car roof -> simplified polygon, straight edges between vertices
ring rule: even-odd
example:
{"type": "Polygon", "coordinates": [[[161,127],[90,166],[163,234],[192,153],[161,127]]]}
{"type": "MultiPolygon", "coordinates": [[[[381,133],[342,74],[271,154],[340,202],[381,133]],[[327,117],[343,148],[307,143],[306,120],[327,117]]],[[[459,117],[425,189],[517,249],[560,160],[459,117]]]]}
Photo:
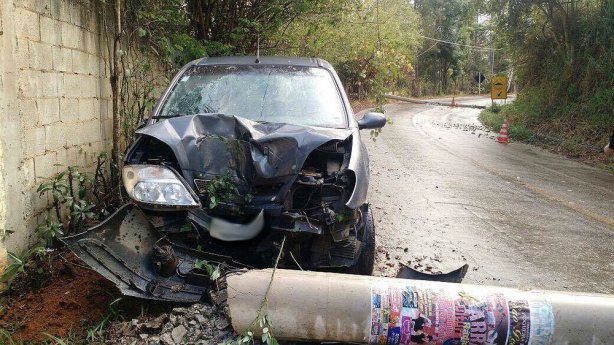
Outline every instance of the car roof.
{"type": "Polygon", "coordinates": [[[195,65],[201,66],[212,65],[277,65],[294,66],[317,67],[322,67],[328,69],[332,69],[332,66],[325,60],[317,58],[293,57],[262,56],[258,57],[254,56],[228,56],[226,57],[206,57],[195,62],[195,65]]]}

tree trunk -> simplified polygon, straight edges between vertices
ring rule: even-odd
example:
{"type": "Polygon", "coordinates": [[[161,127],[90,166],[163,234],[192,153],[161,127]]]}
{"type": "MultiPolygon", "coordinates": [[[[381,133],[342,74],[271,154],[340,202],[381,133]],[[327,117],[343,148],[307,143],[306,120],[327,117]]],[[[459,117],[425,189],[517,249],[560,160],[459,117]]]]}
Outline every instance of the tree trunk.
{"type": "Polygon", "coordinates": [[[115,24],[114,29],[113,56],[109,57],[112,59],[112,68],[110,82],[111,82],[113,119],[112,156],[112,160],[118,165],[120,160],[121,140],[121,120],[119,106],[120,108],[120,99],[119,95],[120,91],[120,71],[121,45],[121,0],[115,0],[114,15],[115,24]]]}

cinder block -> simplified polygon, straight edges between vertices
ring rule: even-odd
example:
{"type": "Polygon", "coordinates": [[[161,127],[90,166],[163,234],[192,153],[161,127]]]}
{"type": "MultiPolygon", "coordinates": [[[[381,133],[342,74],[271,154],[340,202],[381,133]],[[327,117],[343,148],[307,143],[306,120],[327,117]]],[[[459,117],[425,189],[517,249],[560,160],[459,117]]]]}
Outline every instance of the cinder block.
{"type": "Polygon", "coordinates": [[[36,179],[39,184],[39,179],[44,178],[48,178],[54,176],[61,169],[54,164],[58,164],[57,155],[56,151],[50,151],[34,158],[36,179]]]}
{"type": "Polygon", "coordinates": [[[17,8],[15,11],[15,33],[18,38],[25,38],[37,41],[41,40],[40,39],[40,35],[39,14],[22,8],[17,8]]]}
{"type": "Polygon", "coordinates": [[[38,112],[38,122],[42,125],[46,125],[59,122],[60,120],[60,115],[59,98],[50,98],[48,99],[40,99],[36,100],[38,112]]]}
{"type": "Polygon", "coordinates": [[[81,166],[83,163],[82,155],[80,152],[82,147],[78,146],[70,146],[65,150],[66,154],[66,165],[71,166],[81,166]]]}
{"type": "Polygon", "coordinates": [[[20,170],[20,174],[23,178],[22,182],[25,188],[31,188],[35,186],[36,178],[35,180],[34,158],[27,158],[22,161],[22,163],[18,169],[20,170]]]}
{"type": "Polygon", "coordinates": [[[60,98],[60,120],[63,122],[73,122],[79,120],[79,100],[76,98],[60,98]]]}
{"type": "MultiPolygon", "coordinates": [[[[99,24],[100,16],[94,16],[90,14],[91,15],[87,15],[86,20],[84,24],[84,27],[89,31],[95,33],[99,31],[99,24]]],[[[94,5],[90,1],[90,6],[94,5]]]]}
{"type": "Polygon", "coordinates": [[[45,127],[34,127],[28,129],[24,131],[24,157],[32,157],[44,154],[45,152],[45,127]]]}
{"type": "Polygon", "coordinates": [[[68,97],[76,98],[92,96],[91,90],[92,86],[90,84],[92,83],[91,78],[84,75],[76,74],[64,74],[63,79],[62,90],[63,96],[68,97]]]}
{"type": "Polygon", "coordinates": [[[58,72],[52,72],[48,73],[45,73],[40,77],[45,84],[45,86],[42,90],[42,97],[59,97],[59,89],[61,85],[63,78],[63,74],[58,72]]]}
{"type": "Polygon", "coordinates": [[[51,14],[54,19],[64,22],[70,23],[71,19],[72,5],[73,1],[59,0],[61,1],[53,0],[51,3],[51,14]]]}
{"type": "Polygon", "coordinates": [[[80,140],[82,136],[87,138],[88,129],[84,128],[83,123],[79,122],[74,122],[72,123],[63,123],[63,129],[66,136],[66,146],[68,147],[77,146],[81,144],[80,140]]]}
{"type": "Polygon", "coordinates": [[[90,55],[92,54],[88,55],[88,74],[96,76],[100,76],[100,69],[99,58],[95,55],[90,55]]]}
{"type": "Polygon", "coordinates": [[[70,127],[60,121],[56,123],[45,126],[45,147],[47,151],[63,149],[67,142],[67,136],[70,135],[74,137],[73,133],[70,133],[66,130],[70,127]]]}
{"type": "Polygon", "coordinates": [[[83,34],[83,50],[84,50],[89,53],[95,55],[99,54],[97,40],[98,40],[98,36],[94,33],[89,31],[84,31],[83,34]]]}
{"type": "Polygon", "coordinates": [[[58,93],[58,75],[55,73],[38,71],[24,70],[19,73],[17,77],[18,97],[23,98],[57,97],[58,93]]]}
{"type": "Polygon", "coordinates": [[[29,42],[30,62],[30,68],[38,70],[43,70],[48,71],[52,69],[52,46],[45,43],[40,43],[31,41],[29,42]]]}
{"type": "Polygon", "coordinates": [[[109,110],[108,109],[109,104],[107,100],[105,99],[98,99],[96,102],[95,106],[98,111],[99,117],[100,118],[105,119],[108,115],[109,110]]]}
{"type": "Polygon", "coordinates": [[[47,43],[58,46],[62,44],[62,27],[61,22],[57,21],[52,18],[44,16],[40,16],[40,29],[41,41],[47,43]]]}
{"type": "Polygon", "coordinates": [[[63,46],[74,49],[81,49],[82,43],[81,33],[79,28],[73,24],[62,22],[61,27],[62,42],[63,46]]]}
{"type": "Polygon", "coordinates": [[[79,133],[80,141],[79,139],[80,144],[88,144],[93,142],[100,141],[101,137],[100,136],[100,125],[98,119],[93,119],[86,121],[82,122],[79,133]]]}
{"type": "Polygon", "coordinates": [[[103,82],[101,84],[100,82],[101,93],[99,97],[110,100],[111,98],[112,100],[112,91],[110,81],[109,79],[105,77],[103,82]]]}
{"type": "Polygon", "coordinates": [[[51,0],[15,0],[15,6],[20,7],[42,14],[47,15],[51,15],[51,0]]]}
{"type": "MultiPolygon", "coordinates": [[[[52,47],[53,68],[54,70],[63,72],[72,71],[73,67],[72,54],[71,50],[67,48],[57,47],[52,47]]],[[[61,89],[59,94],[62,94],[61,89]]]]}
{"type": "Polygon", "coordinates": [[[98,95],[98,86],[100,82],[99,78],[95,76],[84,76],[84,80],[85,80],[83,87],[84,87],[84,92],[83,97],[97,97],[98,95]]]}
{"type": "Polygon", "coordinates": [[[95,109],[95,99],[93,98],[81,98],[83,99],[79,99],[79,119],[82,120],[90,120],[98,117],[98,113],[95,109]]]}
{"type": "Polygon", "coordinates": [[[23,130],[33,127],[37,125],[38,121],[38,114],[39,114],[36,102],[34,99],[22,99],[17,101],[18,115],[22,125],[23,130]]]}
{"type": "Polygon", "coordinates": [[[51,1],[50,6],[50,17],[56,20],[63,20],[61,19],[62,5],[67,1],[51,1]]]}
{"type": "Polygon", "coordinates": [[[29,54],[29,41],[26,39],[17,38],[16,42],[14,54],[14,59],[16,66],[16,68],[20,69],[29,68],[30,55],[29,54]]]}
{"type": "Polygon", "coordinates": [[[73,7],[71,13],[71,23],[78,27],[82,28],[84,24],[84,17],[88,15],[88,13],[85,9],[85,4],[80,2],[74,1],[73,3],[73,7]]]}
{"type": "MultiPolygon", "coordinates": [[[[51,204],[51,197],[46,194],[41,196],[37,193],[35,187],[29,191],[26,199],[27,205],[25,214],[32,217],[36,221],[36,224],[39,224],[43,222],[46,208],[51,204]],[[41,215],[39,216],[33,217],[35,215],[41,215]]],[[[43,179],[37,179],[36,186],[43,182],[43,179]]]]}
{"type": "Polygon", "coordinates": [[[25,70],[19,73],[18,73],[16,82],[18,91],[18,97],[25,98],[38,97],[38,90],[39,92],[38,83],[38,79],[34,78],[34,74],[39,72],[25,70]]]}
{"type": "Polygon", "coordinates": [[[72,50],[73,70],[75,73],[84,74],[89,74],[90,69],[89,66],[89,54],[76,50],[72,50]]]}
{"type": "Polygon", "coordinates": [[[67,149],[63,148],[62,149],[58,149],[56,152],[56,161],[57,159],[56,168],[56,173],[58,173],[65,170],[68,166],[67,161],[67,157],[66,150],[67,149]]]}

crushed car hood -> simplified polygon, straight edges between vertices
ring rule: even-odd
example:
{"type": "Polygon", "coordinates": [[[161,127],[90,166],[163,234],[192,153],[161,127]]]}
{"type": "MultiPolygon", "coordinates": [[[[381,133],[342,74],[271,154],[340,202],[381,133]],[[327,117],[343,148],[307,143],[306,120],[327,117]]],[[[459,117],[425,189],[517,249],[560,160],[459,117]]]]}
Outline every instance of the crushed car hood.
{"type": "Polygon", "coordinates": [[[295,175],[300,170],[308,156],[314,149],[332,140],[346,140],[352,133],[352,129],[335,129],[276,123],[264,123],[252,121],[241,117],[221,114],[198,114],[165,119],[138,130],[137,134],[152,137],[168,145],[175,155],[186,179],[191,182],[195,178],[205,178],[231,173],[234,177],[253,185],[272,179],[295,175]]]}

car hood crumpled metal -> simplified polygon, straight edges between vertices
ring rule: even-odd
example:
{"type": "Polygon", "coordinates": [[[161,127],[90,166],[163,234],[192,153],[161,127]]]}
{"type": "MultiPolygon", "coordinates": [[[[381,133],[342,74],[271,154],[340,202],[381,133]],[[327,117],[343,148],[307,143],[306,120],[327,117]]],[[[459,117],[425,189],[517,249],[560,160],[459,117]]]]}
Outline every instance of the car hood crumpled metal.
{"type": "Polygon", "coordinates": [[[345,140],[354,132],[350,129],[342,129],[315,127],[277,123],[257,122],[237,116],[218,114],[198,114],[164,119],[137,131],[138,135],[149,136],[161,141],[170,147],[175,155],[187,181],[193,181],[194,177],[218,176],[230,172],[236,177],[249,183],[256,183],[275,178],[294,175],[299,171],[310,153],[318,147],[332,140],[345,140]]]}

